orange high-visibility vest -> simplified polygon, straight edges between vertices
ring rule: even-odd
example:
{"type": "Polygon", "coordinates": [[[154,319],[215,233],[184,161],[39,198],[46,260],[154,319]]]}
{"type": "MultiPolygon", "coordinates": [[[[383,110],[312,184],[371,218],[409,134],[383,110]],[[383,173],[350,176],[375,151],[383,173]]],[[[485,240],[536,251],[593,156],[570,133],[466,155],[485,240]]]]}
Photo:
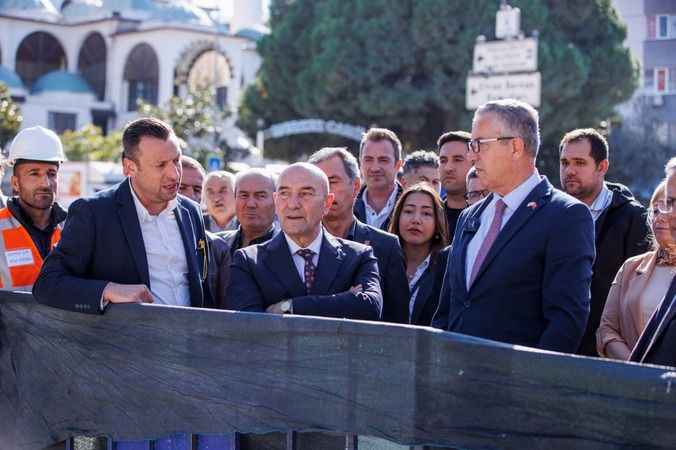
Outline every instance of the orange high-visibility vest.
{"type": "MultiPolygon", "coordinates": [[[[0,289],[30,290],[37,278],[43,263],[43,260],[29,233],[11,213],[8,208],[2,208],[0,212],[0,249],[1,253],[0,262],[0,289]]],[[[54,231],[51,238],[51,249],[57,244],[61,236],[61,230],[58,226],[54,231]]]]}

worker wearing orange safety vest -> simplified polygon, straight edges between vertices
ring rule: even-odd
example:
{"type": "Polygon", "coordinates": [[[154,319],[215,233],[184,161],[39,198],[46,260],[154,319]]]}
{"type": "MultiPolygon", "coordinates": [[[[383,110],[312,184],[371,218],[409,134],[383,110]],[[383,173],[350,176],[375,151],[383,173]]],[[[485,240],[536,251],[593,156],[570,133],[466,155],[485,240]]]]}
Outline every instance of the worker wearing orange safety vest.
{"type": "Polygon", "coordinates": [[[8,162],[12,169],[11,186],[15,195],[8,200],[6,207],[0,209],[0,289],[23,290],[30,290],[38,276],[44,259],[59,240],[61,235],[60,224],[66,219],[66,213],[55,201],[57,190],[57,176],[60,165],[65,159],[61,142],[55,133],[42,127],[33,127],[22,130],[15,138],[10,146],[8,162]]]}

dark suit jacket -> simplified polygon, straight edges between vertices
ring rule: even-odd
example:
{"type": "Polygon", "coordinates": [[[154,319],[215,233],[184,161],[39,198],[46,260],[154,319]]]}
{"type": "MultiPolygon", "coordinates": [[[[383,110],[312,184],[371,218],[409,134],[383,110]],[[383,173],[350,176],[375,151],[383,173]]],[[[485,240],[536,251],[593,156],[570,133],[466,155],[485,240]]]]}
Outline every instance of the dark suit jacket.
{"type": "Polygon", "coordinates": [[[468,243],[478,230],[481,213],[491,200],[492,195],[463,211],[458,222],[441,293],[442,301],[435,317],[435,326],[442,326],[452,331],[508,343],[572,353],[577,350],[584,332],[589,313],[590,287],[595,250],[594,245],[594,224],[588,207],[572,197],[554,188],[545,177],[532,191],[502,229],[488,254],[471,287],[467,291],[465,263],[468,243]]]}
{"type": "Polygon", "coordinates": [[[225,239],[216,234],[207,231],[206,233],[210,247],[207,275],[207,283],[209,290],[210,297],[213,301],[213,307],[226,309],[227,301],[227,287],[229,283],[230,277],[231,254],[230,249],[225,239]]]}
{"type": "Polygon", "coordinates": [[[676,275],[672,280],[670,287],[667,293],[646,326],[630,356],[630,361],[640,362],[659,365],[676,366],[676,275]]]}
{"type": "MultiPolygon", "coordinates": [[[[231,257],[234,256],[235,251],[242,248],[242,231],[241,226],[234,230],[229,230],[217,233],[219,237],[223,238],[228,245],[230,250],[231,257]]],[[[254,239],[249,245],[260,244],[266,242],[276,235],[279,230],[273,225],[268,232],[258,238],[254,239]]]]}
{"type": "Polygon", "coordinates": [[[450,247],[446,247],[439,252],[434,260],[430,264],[417,283],[418,289],[410,321],[411,324],[423,326],[430,326],[439,303],[439,297],[450,251],[450,247]]]}
{"type": "Polygon", "coordinates": [[[378,267],[380,275],[380,283],[383,299],[382,320],[388,322],[409,324],[408,309],[409,293],[402,251],[397,236],[367,225],[355,218],[353,225],[345,239],[373,247],[374,254],[378,261],[378,267]]]}
{"type": "MultiPolygon", "coordinates": [[[[354,215],[363,223],[367,223],[366,214],[364,195],[365,190],[367,186],[363,186],[357,196],[353,209],[354,215]]],[[[397,192],[396,196],[397,200],[401,195],[403,191],[403,188],[399,182],[396,182],[396,186],[397,192]]],[[[380,228],[383,230],[388,230],[392,212],[380,228]]]]}
{"type": "MultiPolygon", "coordinates": [[[[60,242],[46,259],[33,289],[34,296],[41,303],[64,309],[89,313],[99,313],[102,294],[108,282],[127,284],[144,284],[150,287],[149,272],[143,239],[128,179],[113,188],[101,192],[91,198],[77,200],[70,206],[60,242]]],[[[207,242],[199,206],[194,202],[179,194],[177,208],[175,212],[187,258],[189,285],[192,307],[211,306],[211,300],[207,297],[206,302],[203,289],[204,263],[206,251],[198,249],[198,241],[207,242]]]]}
{"type": "Polygon", "coordinates": [[[316,279],[311,291],[307,292],[294,263],[284,233],[280,232],[270,241],[238,250],[235,254],[231,268],[231,283],[228,296],[233,309],[243,311],[264,312],[268,306],[286,299],[292,300],[294,314],[349,318],[353,319],[376,320],[380,318],[382,303],[377,263],[371,248],[358,243],[336,238],[325,232],[317,265],[316,279]],[[348,290],[360,283],[364,292],[353,294],[348,290]]]}

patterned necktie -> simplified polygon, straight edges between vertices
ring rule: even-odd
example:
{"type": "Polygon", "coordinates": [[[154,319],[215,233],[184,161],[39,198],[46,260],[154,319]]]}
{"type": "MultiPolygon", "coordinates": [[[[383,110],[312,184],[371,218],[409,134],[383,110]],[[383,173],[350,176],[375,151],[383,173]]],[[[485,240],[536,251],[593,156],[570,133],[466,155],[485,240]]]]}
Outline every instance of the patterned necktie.
{"type": "Polygon", "coordinates": [[[301,249],[295,252],[305,260],[304,275],[305,281],[306,291],[309,292],[315,280],[316,268],[313,262],[314,251],[307,249],[301,249]]]}
{"type": "Polygon", "coordinates": [[[480,248],[473,265],[470,280],[470,287],[474,282],[476,277],[481,267],[501,228],[502,220],[506,206],[506,205],[502,199],[498,199],[495,205],[495,211],[493,219],[488,232],[480,248]]]}

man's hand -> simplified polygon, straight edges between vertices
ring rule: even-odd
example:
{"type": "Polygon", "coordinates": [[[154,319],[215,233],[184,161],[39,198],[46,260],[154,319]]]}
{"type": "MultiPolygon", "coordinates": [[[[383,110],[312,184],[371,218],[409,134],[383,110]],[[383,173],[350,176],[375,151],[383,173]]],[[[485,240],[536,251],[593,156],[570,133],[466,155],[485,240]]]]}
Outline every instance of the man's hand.
{"type": "Polygon", "coordinates": [[[355,294],[363,292],[363,288],[361,284],[357,284],[359,285],[354,286],[349,289],[349,292],[355,294]]]}
{"type": "Polygon", "coordinates": [[[292,310],[288,310],[283,307],[290,308],[292,308],[291,304],[287,305],[284,304],[290,301],[286,300],[283,300],[283,301],[273,304],[267,307],[266,310],[267,313],[276,314],[283,314],[292,313],[292,310]]]}
{"type": "Polygon", "coordinates": [[[129,285],[110,282],[106,286],[103,292],[103,300],[105,304],[109,303],[152,303],[154,298],[146,285],[142,284],[129,285]]]}

